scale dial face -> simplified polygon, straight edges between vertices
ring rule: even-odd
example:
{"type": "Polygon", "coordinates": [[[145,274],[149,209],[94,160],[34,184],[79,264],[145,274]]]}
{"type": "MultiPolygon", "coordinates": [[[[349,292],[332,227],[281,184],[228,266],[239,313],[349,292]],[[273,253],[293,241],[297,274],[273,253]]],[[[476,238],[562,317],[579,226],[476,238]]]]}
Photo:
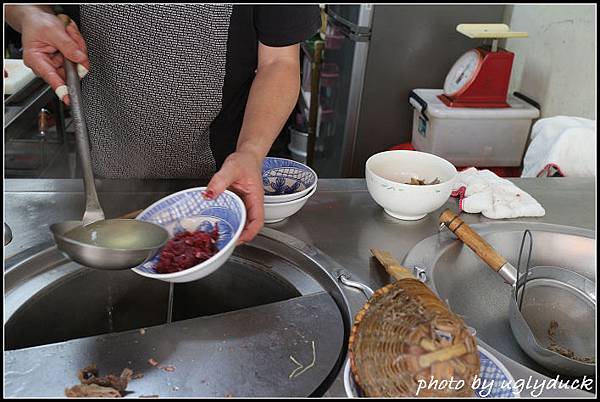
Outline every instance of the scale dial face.
{"type": "Polygon", "coordinates": [[[454,64],[447,75],[444,84],[444,94],[447,96],[454,96],[459,93],[471,83],[477,74],[481,66],[482,58],[480,54],[475,48],[463,54],[454,64]]]}

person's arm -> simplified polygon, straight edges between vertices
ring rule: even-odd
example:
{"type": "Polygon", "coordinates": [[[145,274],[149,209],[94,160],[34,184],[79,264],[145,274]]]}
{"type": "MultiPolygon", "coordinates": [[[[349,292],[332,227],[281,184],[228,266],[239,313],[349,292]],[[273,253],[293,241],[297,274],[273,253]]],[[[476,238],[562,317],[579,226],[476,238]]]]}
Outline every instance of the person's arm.
{"type": "Polygon", "coordinates": [[[208,198],[213,198],[230,187],[243,197],[247,210],[248,222],[240,237],[241,242],[250,241],[262,228],[264,216],[262,174],[262,164],[274,141],[280,132],[297,102],[300,86],[299,44],[282,47],[270,47],[259,43],[257,71],[251,87],[236,151],[226,159],[221,169],[213,177],[208,186],[206,194],[208,198]]]}
{"type": "Polygon", "coordinates": [[[237,146],[237,151],[245,151],[252,152],[262,159],[266,156],[277,136],[280,132],[297,102],[300,86],[299,44],[283,47],[269,47],[259,43],[258,54],[258,65],[257,72],[250,91],[243,122],[237,146]]]}
{"type": "MultiPolygon", "coordinates": [[[[43,5],[7,5],[5,9],[5,20],[14,29],[22,34],[23,56],[23,61],[25,65],[32,69],[34,73],[46,81],[54,91],[65,84],[64,60],[63,55],[72,61],[82,65],[88,70],[90,69],[85,43],[75,23],[71,22],[67,28],[55,14],[51,6],[43,5]]],[[[69,101],[67,94],[62,100],[68,105],[69,101]]]]}

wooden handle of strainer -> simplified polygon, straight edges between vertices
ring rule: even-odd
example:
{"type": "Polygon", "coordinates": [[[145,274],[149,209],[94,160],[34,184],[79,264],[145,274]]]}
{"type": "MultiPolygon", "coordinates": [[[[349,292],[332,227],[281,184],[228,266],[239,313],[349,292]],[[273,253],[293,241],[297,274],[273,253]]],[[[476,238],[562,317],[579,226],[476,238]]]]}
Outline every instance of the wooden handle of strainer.
{"type": "MultiPolygon", "coordinates": [[[[378,249],[370,249],[373,255],[396,281],[400,281],[410,279],[417,281],[415,285],[419,289],[414,289],[410,292],[415,296],[419,295],[432,300],[436,300],[435,304],[452,314],[450,310],[444,302],[423,283],[419,282],[410,271],[409,269],[401,265],[389,252],[378,249]]],[[[419,345],[432,353],[419,356],[418,363],[421,367],[427,367],[436,361],[442,361],[463,355],[467,350],[464,344],[459,344],[441,351],[433,352],[434,348],[430,341],[423,339],[419,345]]]]}
{"type": "Polygon", "coordinates": [[[407,268],[403,266],[388,252],[383,250],[375,249],[370,249],[372,254],[381,264],[386,270],[395,280],[410,279],[416,279],[413,275],[407,268]]]}
{"type": "Polygon", "coordinates": [[[465,244],[469,247],[497,273],[508,261],[501,255],[475,231],[467,224],[463,221],[452,211],[447,208],[440,216],[439,221],[443,224],[451,231],[465,244]]]}

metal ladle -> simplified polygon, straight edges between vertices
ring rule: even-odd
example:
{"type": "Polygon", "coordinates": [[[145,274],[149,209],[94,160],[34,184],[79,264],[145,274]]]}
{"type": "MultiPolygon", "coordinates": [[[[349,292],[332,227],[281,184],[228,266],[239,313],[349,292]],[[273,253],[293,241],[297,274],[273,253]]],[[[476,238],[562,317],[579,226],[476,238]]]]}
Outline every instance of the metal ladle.
{"type": "MultiPolygon", "coordinates": [[[[75,261],[85,266],[105,270],[119,270],[132,268],[142,264],[152,258],[168,240],[170,234],[159,225],[132,219],[112,219],[106,220],[97,196],[91,162],[87,129],[82,111],[80,81],[75,64],[64,56],[64,63],[74,125],[77,148],[82,166],[86,206],[82,221],[67,221],[51,225],[50,229],[59,250],[75,261]]],[[[65,15],[58,15],[67,27],[71,19],[65,15]]]]}

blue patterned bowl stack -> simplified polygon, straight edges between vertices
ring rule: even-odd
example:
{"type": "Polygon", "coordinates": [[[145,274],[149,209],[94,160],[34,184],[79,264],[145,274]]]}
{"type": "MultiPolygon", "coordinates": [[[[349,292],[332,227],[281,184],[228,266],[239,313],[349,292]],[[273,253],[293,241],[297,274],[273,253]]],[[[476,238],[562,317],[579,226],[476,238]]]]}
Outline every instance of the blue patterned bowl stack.
{"type": "Polygon", "coordinates": [[[141,213],[136,219],[157,224],[165,228],[169,233],[171,237],[184,230],[193,231],[197,230],[210,231],[218,224],[219,239],[217,241],[218,254],[200,264],[183,271],[167,274],[160,274],[156,272],[155,267],[159,260],[160,253],[144,264],[133,269],[137,274],[170,282],[186,282],[198,279],[211,273],[224,263],[233,250],[246,221],[246,211],[242,200],[234,193],[226,191],[214,200],[205,200],[202,195],[206,188],[202,187],[181,191],[159,200],[141,213]]]}
{"type": "Polygon", "coordinates": [[[287,159],[267,157],[264,161],[263,166],[262,176],[265,199],[265,203],[285,202],[300,198],[307,194],[316,186],[317,180],[317,175],[311,168],[299,162],[287,159]]]}

